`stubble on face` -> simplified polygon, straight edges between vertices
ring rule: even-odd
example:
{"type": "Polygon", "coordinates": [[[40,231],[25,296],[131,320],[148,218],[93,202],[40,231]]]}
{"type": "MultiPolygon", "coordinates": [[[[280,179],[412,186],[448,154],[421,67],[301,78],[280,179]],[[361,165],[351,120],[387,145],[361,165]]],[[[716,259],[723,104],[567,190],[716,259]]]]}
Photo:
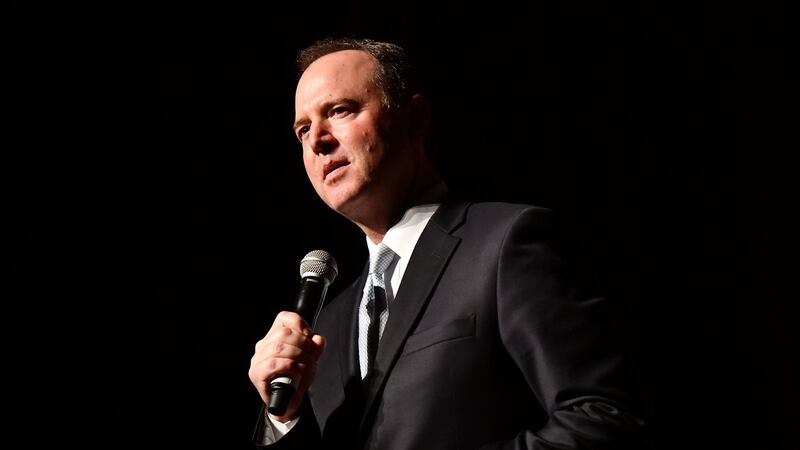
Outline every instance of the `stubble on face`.
{"type": "Polygon", "coordinates": [[[366,53],[351,50],[333,53],[322,57],[310,65],[298,83],[296,98],[296,123],[307,125],[309,131],[303,142],[304,162],[308,176],[318,194],[330,207],[354,222],[366,221],[365,214],[383,207],[389,207],[395,187],[388,185],[393,177],[390,168],[396,164],[387,150],[391,147],[390,118],[383,105],[381,91],[375,87],[373,80],[375,61],[366,53]]]}

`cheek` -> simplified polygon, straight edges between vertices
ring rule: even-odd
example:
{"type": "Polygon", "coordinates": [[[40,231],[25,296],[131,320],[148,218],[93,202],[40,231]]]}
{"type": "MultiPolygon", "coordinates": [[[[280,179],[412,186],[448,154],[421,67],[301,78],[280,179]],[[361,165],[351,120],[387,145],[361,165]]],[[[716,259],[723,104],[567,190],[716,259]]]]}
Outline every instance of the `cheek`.
{"type": "Polygon", "coordinates": [[[354,123],[347,126],[343,126],[335,130],[334,133],[337,140],[343,147],[357,151],[364,151],[374,146],[376,140],[380,139],[379,131],[375,127],[368,124],[360,123],[354,123]]]}
{"type": "Polygon", "coordinates": [[[314,161],[313,156],[309,153],[311,152],[304,149],[302,154],[303,164],[306,172],[309,177],[311,177],[313,170],[313,165],[314,161]]]}
{"type": "Polygon", "coordinates": [[[311,152],[304,151],[303,156],[303,163],[304,167],[307,177],[316,191],[319,192],[318,186],[320,181],[318,178],[317,170],[315,169],[316,165],[315,166],[316,160],[311,152]]]}

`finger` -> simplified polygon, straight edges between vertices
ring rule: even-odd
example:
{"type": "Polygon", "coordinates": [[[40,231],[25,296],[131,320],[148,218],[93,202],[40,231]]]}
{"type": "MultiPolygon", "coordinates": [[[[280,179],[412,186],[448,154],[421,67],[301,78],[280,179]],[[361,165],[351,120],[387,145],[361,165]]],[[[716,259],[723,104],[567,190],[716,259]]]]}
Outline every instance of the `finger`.
{"type": "Polygon", "coordinates": [[[282,328],[278,328],[270,331],[270,333],[263,339],[257,342],[255,348],[256,353],[269,352],[279,343],[286,343],[301,348],[308,349],[308,351],[312,351],[316,346],[309,338],[297,330],[289,328],[282,328]]]}
{"type": "Polygon", "coordinates": [[[258,383],[268,382],[279,375],[284,376],[301,375],[306,372],[309,367],[308,364],[287,358],[269,358],[257,362],[251,366],[251,380],[258,383]]]}
{"type": "Polygon", "coordinates": [[[275,339],[262,342],[256,346],[256,350],[251,357],[251,361],[258,361],[270,358],[284,358],[293,359],[302,362],[310,362],[318,359],[322,352],[323,346],[311,339],[306,339],[298,341],[290,340],[275,339]]]}
{"type": "Polygon", "coordinates": [[[315,353],[317,354],[317,358],[323,352],[326,346],[326,339],[321,335],[316,334],[311,337],[311,341],[315,347],[315,353]]]}
{"type": "Polygon", "coordinates": [[[280,311],[276,317],[274,324],[286,328],[294,329],[300,331],[301,334],[308,336],[312,335],[311,329],[303,318],[296,313],[288,311],[280,311]]]}
{"type": "Polygon", "coordinates": [[[300,346],[283,341],[278,341],[268,344],[261,352],[254,355],[264,359],[271,357],[276,357],[292,359],[297,361],[306,363],[317,359],[320,353],[319,349],[313,341],[308,340],[300,346]]]}
{"type": "Polygon", "coordinates": [[[266,354],[271,354],[277,356],[293,357],[299,359],[307,360],[311,359],[315,360],[319,358],[325,346],[325,338],[319,335],[315,335],[311,337],[299,336],[294,335],[285,339],[281,338],[269,341],[263,351],[266,354]]]}

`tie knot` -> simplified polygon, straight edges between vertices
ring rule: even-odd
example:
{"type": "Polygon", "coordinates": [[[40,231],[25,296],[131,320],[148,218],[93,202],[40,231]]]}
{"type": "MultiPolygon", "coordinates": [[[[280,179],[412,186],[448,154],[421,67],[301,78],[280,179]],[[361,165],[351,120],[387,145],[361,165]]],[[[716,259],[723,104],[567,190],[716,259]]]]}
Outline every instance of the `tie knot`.
{"type": "Polygon", "coordinates": [[[386,270],[393,261],[395,254],[388,246],[381,242],[370,255],[370,264],[369,271],[370,273],[381,274],[386,271],[386,270]]]}

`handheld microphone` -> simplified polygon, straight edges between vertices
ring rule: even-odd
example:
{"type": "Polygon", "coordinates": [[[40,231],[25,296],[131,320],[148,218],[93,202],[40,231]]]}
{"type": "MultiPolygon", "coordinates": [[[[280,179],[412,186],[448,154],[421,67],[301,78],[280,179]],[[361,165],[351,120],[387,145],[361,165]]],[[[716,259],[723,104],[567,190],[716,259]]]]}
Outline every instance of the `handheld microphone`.
{"type": "MultiPolygon", "coordinates": [[[[328,286],[333,282],[338,273],[337,263],[331,254],[323,250],[315,250],[308,253],[302,260],[300,266],[300,273],[301,279],[294,310],[299,315],[314,329],[317,317],[323,305],[328,286]]],[[[269,387],[269,402],[267,406],[268,413],[281,417],[285,412],[299,382],[299,377],[292,378],[284,376],[278,376],[271,381],[269,387]]]]}

